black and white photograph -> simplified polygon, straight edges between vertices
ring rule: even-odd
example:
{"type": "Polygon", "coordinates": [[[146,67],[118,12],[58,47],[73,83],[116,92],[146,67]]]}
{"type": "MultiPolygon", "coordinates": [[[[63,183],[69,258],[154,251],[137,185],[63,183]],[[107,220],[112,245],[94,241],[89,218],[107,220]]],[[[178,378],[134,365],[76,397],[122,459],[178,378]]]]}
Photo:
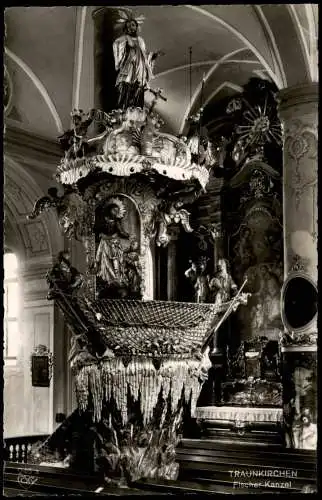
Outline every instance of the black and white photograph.
{"type": "Polygon", "coordinates": [[[318,401],[317,375],[318,355],[318,4],[140,4],[4,6],[3,29],[3,491],[4,497],[185,495],[210,496],[218,495],[317,493],[318,401]]]}

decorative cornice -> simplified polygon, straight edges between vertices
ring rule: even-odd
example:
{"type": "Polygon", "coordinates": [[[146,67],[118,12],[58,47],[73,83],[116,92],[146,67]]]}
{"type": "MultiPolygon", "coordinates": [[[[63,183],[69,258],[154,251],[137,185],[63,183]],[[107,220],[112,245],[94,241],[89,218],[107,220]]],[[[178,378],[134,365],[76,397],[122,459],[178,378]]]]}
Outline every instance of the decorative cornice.
{"type": "Polygon", "coordinates": [[[290,108],[300,105],[307,104],[314,104],[318,107],[319,91],[319,87],[318,83],[314,82],[309,84],[304,84],[284,89],[278,92],[277,98],[279,105],[279,112],[283,114],[283,112],[290,108]]]}
{"type": "Polygon", "coordinates": [[[62,152],[57,140],[53,140],[43,137],[41,137],[11,125],[7,123],[4,138],[4,153],[15,158],[20,159],[25,162],[36,160],[41,162],[45,170],[48,169],[52,170],[52,165],[60,162],[62,156],[62,152]]]}

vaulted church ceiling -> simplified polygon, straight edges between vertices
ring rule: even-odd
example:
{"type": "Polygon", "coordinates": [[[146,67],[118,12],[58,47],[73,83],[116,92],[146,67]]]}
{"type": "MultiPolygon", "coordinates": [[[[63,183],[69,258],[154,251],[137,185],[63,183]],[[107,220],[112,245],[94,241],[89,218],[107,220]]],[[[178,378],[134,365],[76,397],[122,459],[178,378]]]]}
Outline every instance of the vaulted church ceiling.
{"type": "MultiPolygon", "coordinates": [[[[215,103],[240,91],[251,76],[258,76],[271,80],[279,89],[298,84],[317,80],[317,7],[312,4],[257,5],[187,5],[173,6],[167,5],[130,7],[145,18],[141,33],[149,50],[161,50],[165,53],[156,63],[154,79],[151,87],[162,88],[168,102],[160,101],[156,108],[164,119],[169,130],[178,133],[184,132],[188,116],[200,106],[203,80],[203,103],[215,103]]],[[[76,7],[8,7],[5,12],[6,31],[5,60],[11,83],[10,91],[12,96],[7,118],[9,124],[41,136],[54,139],[70,126],[70,111],[74,108],[88,109],[94,106],[94,28],[92,16],[95,7],[90,6],[76,7]]]]}

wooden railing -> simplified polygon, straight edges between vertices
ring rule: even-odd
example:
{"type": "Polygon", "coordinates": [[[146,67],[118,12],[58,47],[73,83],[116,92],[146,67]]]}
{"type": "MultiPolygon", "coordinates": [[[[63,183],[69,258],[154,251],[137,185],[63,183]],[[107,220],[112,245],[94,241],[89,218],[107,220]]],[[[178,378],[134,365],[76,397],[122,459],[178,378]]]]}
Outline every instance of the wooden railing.
{"type": "Polygon", "coordinates": [[[27,456],[31,449],[32,445],[37,442],[41,442],[45,441],[48,437],[48,435],[33,435],[29,436],[22,436],[6,438],[4,440],[4,460],[6,461],[22,463],[27,463],[27,456]]]}

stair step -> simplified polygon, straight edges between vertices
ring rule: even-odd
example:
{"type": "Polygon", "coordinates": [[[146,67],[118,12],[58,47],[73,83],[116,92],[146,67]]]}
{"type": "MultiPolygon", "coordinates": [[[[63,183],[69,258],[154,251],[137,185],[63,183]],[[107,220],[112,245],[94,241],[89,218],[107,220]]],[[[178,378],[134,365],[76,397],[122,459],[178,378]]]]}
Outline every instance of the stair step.
{"type": "Polygon", "coordinates": [[[287,453],[284,448],[274,449],[271,447],[260,447],[258,446],[250,447],[235,443],[228,447],[227,444],[221,446],[219,445],[213,444],[213,441],[209,446],[209,442],[205,442],[202,444],[194,446],[189,443],[182,443],[176,448],[176,452],[180,452],[182,450],[191,450],[193,453],[197,450],[207,451],[210,453],[227,453],[228,450],[238,456],[246,455],[252,457],[258,457],[258,452],[264,457],[270,457],[272,458],[281,457],[289,459],[301,459],[315,461],[317,456],[316,452],[310,453],[303,451],[303,453],[298,453],[292,450],[287,453]]]}
{"type": "Polygon", "coordinates": [[[313,464],[309,467],[304,467],[303,464],[299,464],[295,469],[294,464],[285,464],[285,466],[280,466],[272,464],[268,464],[249,462],[237,463],[233,457],[229,463],[228,459],[219,461],[216,457],[204,457],[185,456],[181,457],[177,457],[177,462],[179,462],[181,468],[189,468],[194,467],[198,468],[203,467],[211,470],[220,469],[221,471],[238,470],[266,471],[269,475],[271,470],[278,471],[283,475],[287,469],[288,478],[305,477],[310,477],[316,475],[317,468],[315,464],[313,464]]]}
{"type": "Polygon", "coordinates": [[[266,493],[287,492],[302,492],[304,487],[316,488],[317,474],[317,456],[315,451],[290,450],[277,446],[267,446],[259,445],[251,447],[247,444],[235,443],[229,446],[221,441],[217,442],[210,439],[183,439],[176,450],[177,460],[180,465],[178,483],[190,481],[217,491],[228,490],[233,494],[262,492],[266,493]],[[261,471],[265,471],[267,475],[263,476],[255,476],[261,471]],[[277,476],[269,476],[278,470],[277,476]],[[250,478],[245,475],[255,473],[250,478]],[[288,471],[289,476],[282,476],[288,471]]]}
{"type": "Polygon", "coordinates": [[[209,449],[218,451],[220,450],[229,451],[230,456],[232,452],[244,452],[248,454],[255,454],[258,458],[258,453],[263,454],[272,454],[275,450],[275,455],[277,456],[282,454],[291,457],[301,456],[303,458],[311,458],[312,460],[316,460],[316,451],[306,450],[299,450],[291,449],[278,445],[273,450],[273,446],[268,448],[267,447],[258,445],[256,449],[249,447],[245,444],[236,443],[229,447],[229,450],[227,450],[227,444],[209,439],[191,439],[183,438],[180,442],[177,449],[184,448],[188,448],[209,449]]]}
{"type": "Polygon", "coordinates": [[[234,454],[231,455],[223,452],[218,453],[201,450],[182,449],[176,453],[177,461],[181,462],[186,461],[203,461],[211,463],[212,462],[230,465],[233,463],[235,465],[246,466],[250,466],[258,468],[273,467],[277,469],[280,468],[284,468],[291,469],[290,464],[298,469],[309,470],[316,469],[316,461],[306,461],[298,457],[292,460],[284,456],[276,457],[261,457],[260,463],[258,459],[258,454],[255,458],[245,454],[237,456],[234,454]]]}

